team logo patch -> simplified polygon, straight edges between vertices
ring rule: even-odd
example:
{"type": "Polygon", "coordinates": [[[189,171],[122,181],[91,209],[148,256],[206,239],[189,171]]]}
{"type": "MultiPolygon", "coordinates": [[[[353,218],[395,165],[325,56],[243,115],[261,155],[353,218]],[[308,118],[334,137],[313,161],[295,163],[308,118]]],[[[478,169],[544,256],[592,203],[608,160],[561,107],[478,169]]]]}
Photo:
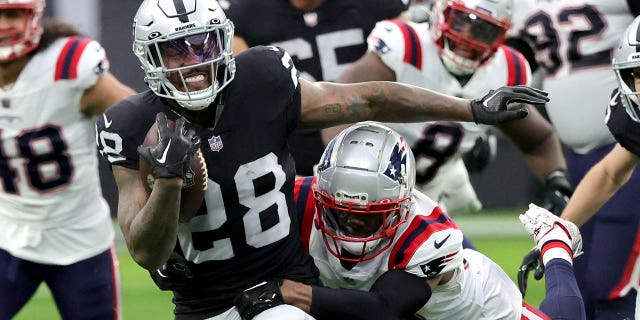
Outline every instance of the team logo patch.
{"type": "Polygon", "coordinates": [[[432,260],[425,264],[423,264],[419,265],[421,269],[425,276],[430,277],[432,277],[438,275],[444,269],[445,265],[445,258],[444,256],[432,260]]]}
{"type": "Polygon", "coordinates": [[[208,142],[211,150],[217,152],[218,152],[223,148],[223,144],[222,140],[220,136],[212,136],[212,137],[208,139],[208,142]]]}
{"type": "Polygon", "coordinates": [[[332,139],[326,149],[322,156],[318,167],[318,171],[321,172],[325,170],[330,167],[331,163],[330,159],[332,154],[336,139],[332,139]]]}
{"type": "Polygon", "coordinates": [[[372,40],[375,41],[375,50],[380,53],[383,54],[385,54],[391,51],[391,49],[382,39],[375,37],[371,37],[372,40]]]}
{"type": "Polygon", "coordinates": [[[404,139],[400,139],[396,144],[390,156],[389,161],[387,168],[384,173],[388,177],[401,183],[404,181],[399,181],[400,177],[402,177],[401,170],[405,171],[410,169],[406,168],[407,156],[407,148],[406,143],[404,139]]]}

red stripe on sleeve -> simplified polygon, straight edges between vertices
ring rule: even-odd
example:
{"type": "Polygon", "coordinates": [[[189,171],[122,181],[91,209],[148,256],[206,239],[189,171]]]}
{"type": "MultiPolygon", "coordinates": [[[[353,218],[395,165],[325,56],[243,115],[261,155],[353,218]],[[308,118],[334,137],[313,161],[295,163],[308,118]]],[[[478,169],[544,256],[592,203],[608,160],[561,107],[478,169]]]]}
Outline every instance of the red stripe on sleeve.
{"type": "Polygon", "coordinates": [[[503,46],[502,45],[501,50],[502,50],[507,62],[507,86],[513,86],[515,85],[517,80],[516,77],[516,70],[515,63],[516,63],[510,51],[507,47],[503,46]]]}
{"type": "Polygon", "coordinates": [[[80,58],[84,50],[91,40],[87,38],[84,38],[75,50],[72,58],[70,74],[70,79],[74,79],[77,78],[77,71],[80,58]]]}
{"type": "Polygon", "coordinates": [[[72,45],[78,37],[70,37],[72,38],[68,39],[63,48],[59,56],[58,57],[56,64],[56,69],[54,79],[56,81],[62,78],[62,76],[65,60],[72,45]]]}

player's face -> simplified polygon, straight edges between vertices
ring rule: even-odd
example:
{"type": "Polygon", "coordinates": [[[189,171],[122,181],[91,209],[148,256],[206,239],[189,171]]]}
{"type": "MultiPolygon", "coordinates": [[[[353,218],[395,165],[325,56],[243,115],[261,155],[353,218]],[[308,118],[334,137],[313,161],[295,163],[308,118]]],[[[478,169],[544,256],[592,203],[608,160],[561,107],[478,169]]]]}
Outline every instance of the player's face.
{"type": "Polygon", "coordinates": [[[169,71],[167,77],[174,84],[178,90],[185,91],[193,91],[205,89],[211,86],[212,82],[212,71],[210,65],[205,63],[220,57],[219,43],[215,33],[209,32],[190,36],[160,43],[159,46],[163,62],[167,69],[181,69],[181,71],[169,71]],[[189,66],[195,66],[190,69],[189,66]]]}
{"type": "Polygon", "coordinates": [[[352,213],[342,210],[325,207],[324,210],[330,210],[332,215],[335,219],[339,229],[346,235],[356,237],[369,237],[378,231],[381,227],[384,220],[383,214],[374,214],[352,213]]]}
{"type": "Polygon", "coordinates": [[[22,9],[5,9],[0,11],[0,43],[4,41],[9,41],[14,40],[14,35],[17,33],[22,33],[26,28],[26,21],[27,17],[26,10],[22,9]]]}

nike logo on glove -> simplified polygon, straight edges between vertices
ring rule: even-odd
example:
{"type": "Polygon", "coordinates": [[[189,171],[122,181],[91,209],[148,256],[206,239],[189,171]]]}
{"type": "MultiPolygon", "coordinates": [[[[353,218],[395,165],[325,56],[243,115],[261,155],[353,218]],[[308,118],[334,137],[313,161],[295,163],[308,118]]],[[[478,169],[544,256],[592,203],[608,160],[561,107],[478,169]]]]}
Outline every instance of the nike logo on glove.
{"type": "Polygon", "coordinates": [[[434,247],[437,249],[441,248],[444,243],[448,240],[451,235],[450,233],[448,236],[447,234],[447,238],[446,236],[442,241],[438,242],[436,239],[434,242],[434,247]]]}
{"type": "Polygon", "coordinates": [[[159,163],[163,164],[165,163],[167,154],[171,143],[171,139],[170,139],[163,153],[161,158],[157,159],[156,159],[159,163]]]}

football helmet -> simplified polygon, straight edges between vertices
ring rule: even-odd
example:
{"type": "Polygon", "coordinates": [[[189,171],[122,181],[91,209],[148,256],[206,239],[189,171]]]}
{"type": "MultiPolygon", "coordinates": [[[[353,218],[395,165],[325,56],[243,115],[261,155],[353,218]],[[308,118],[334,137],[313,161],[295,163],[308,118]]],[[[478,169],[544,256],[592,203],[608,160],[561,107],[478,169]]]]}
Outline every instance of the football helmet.
{"type": "Polygon", "coordinates": [[[404,138],[390,128],[371,122],[362,122],[347,128],[332,140],[324,152],[318,165],[317,180],[314,190],[316,205],[315,225],[321,231],[326,246],[331,254],[344,261],[357,262],[372,259],[389,248],[397,228],[406,221],[411,205],[411,193],[415,183],[415,161],[412,153],[404,138]]]}
{"type": "Polygon", "coordinates": [[[504,43],[507,31],[511,26],[511,19],[513,8],[513,0],[434,0],[433,17],[432,25],[430,29],[433,38],[440,51],[441,58],[446,68],[453,74],[460,76],[470,75],[480,66],[492,57],[499,47],[504,43]]]}
{"type": "Polygon", "coordinates": [[[195,111],[204,109],[212,103],[218,93],[222,90],[233,80],[235,73],[235,62],[232,52],[233,25],[216,1],[196,0],[144,0],[134,18],[134,32],[133,51],[138,58],[145,75],[145,81],[153,92],[159,96],[174,100],[183,108],[195,111]]]}
{"type": "Polygon", "coordinates": [[[640,78],[640,74],[634,74],[634,68],[640,68],[640,16],[635,18],[631,24],[626,30],[614,55],[612,62],[612,67],[617,77],[619,90],[622,102],[631,118],[636,122],[640,122],[640,115],[638,95],[640,94],[640,88],[636,88],[634,78],[640,78]]]}
{"type": "Polygon", "coordinates": [[[25,11],[24,26],[23,30],[16,30],[12,28],[7,30],[0,30],[0,61],[4,62],[12,60],[25,55],[33,50],[38,46],[43,30],[41,22],[45,7],[45,0],[5,0],[0,2],[0,10],[9,10],[16,9],[25,11]]]}

